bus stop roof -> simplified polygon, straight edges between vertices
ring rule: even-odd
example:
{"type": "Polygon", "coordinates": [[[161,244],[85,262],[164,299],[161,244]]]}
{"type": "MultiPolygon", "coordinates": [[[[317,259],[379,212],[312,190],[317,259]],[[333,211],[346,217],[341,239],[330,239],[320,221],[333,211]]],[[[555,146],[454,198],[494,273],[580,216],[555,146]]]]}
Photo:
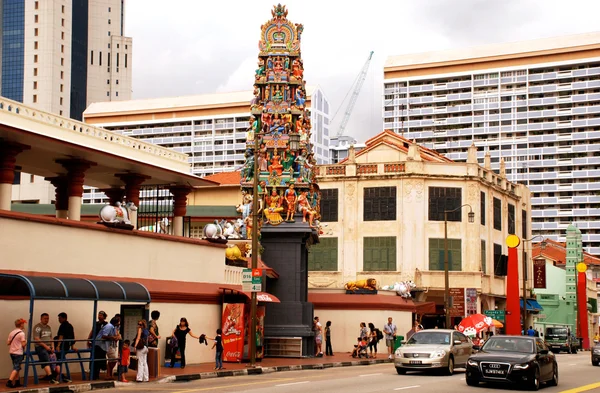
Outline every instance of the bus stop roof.
{"type": "Polygon", "coordinates": [[[30,276],[14,274],[0,274],[0,297],[28,297],[34,300],[76,300],[140,302],[147,303],[152,300],[148,289],[140,283],[79,278],[60,278],[48,276],[30,276]]]}

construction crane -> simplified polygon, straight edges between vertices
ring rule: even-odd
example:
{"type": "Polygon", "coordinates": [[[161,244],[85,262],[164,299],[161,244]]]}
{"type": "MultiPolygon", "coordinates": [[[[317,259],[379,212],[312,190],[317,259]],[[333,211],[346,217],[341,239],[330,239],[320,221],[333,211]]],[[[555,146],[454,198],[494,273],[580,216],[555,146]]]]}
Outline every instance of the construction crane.
{"type": "Polygon", "coordinates": [[[356,103],[360,92],[366,78],[368,69],[374,52],[375,51],[371,51],[367,60],[364,64],[354,84],[353,83],[354,88],[347,107],[345,111],[344,116],[341,122],[335,138],[331,139],[340,139],[343,135],[356,103]]]}

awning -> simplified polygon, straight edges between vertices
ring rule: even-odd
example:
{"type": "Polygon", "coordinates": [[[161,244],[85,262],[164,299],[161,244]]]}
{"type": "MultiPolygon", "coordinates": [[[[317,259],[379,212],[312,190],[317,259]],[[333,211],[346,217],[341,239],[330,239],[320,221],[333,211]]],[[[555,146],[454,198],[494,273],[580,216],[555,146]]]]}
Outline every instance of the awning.
{"type": "Polygon", "coordinates": [[[337,292],[317,292],[309,291],[308,299],[316,308],[325,309],[348,310],[374,310],[403,311],[421,314],[426,314],[435,309],[435,302],[416,303],[411,299],[406,299],[400,296],[383,294],[382,293],[365,295],[359,294],[348,294],[337,292]]]}
{"type": "MultiPolygon", "coordinates": [[[[536,312],[542,311],[543,307],[534,299],[527,299],[527,311],[536,312]]],[[[520,303],[520,307],[522,310],[523,306],[523,301],[521,298],[520,303]]]]}
{"type": "MultiPolygon", "coordinates": [[[[271,294],[264,292],[257,292],[257,302],[263,302],[280,303],[280,300],[275,296],[271,294]]],[[[222,286],[218,288],[225,291],[228,290],[232,292],[245,295],[249,299],[251,299],[251,292],[245,292],[239,289],[232,286],[222,286]]]]}
{"type": "Polygon", "coordinates": [[[11,274],[0,274],[0,297],[28,297],[32,299],[38,299],[55,300],[59,299],[70,300],[93,300],[139,302],[149,303],[151,299],[149,292],[144,286],[136,282],[129,282],[88,279],[80,278],[61,278],[46,276],[31,276],[11,274]]]}

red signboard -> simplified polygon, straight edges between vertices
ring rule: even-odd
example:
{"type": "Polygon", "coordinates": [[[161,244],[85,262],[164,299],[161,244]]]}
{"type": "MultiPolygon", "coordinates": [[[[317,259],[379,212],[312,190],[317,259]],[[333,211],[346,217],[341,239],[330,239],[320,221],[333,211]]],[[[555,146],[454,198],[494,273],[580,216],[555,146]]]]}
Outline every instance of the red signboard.
{"type": "Polygon", "coordinates": [[[262,275],[262,270],[257,268],[258,269],[252,269],[252,277],[261,277],[262,275]]]}
{"type": "Polygon", "coordinates": [[[245,323],[244,318],[245,304],[241,303],[231,304],[224,303],[223,308],[223,326],[222,330],[223,348],[223,361],[228,362],[240,362],[242,359],[242,352],[244,348],[244,329],[245,323]]]}
{"type": "Polygon", "coordinates": [[[537,259],[539,260],[534,260],[533,270],[533,274],[534,288],[539,288],[541,289],[546,288],[546,261],[542,259],[537,259]]]}
{"type": "Polygon", "coordinates": [[[464,288],[449,288],[449,294],[452,299],[452,307],[449,307],[449,315],[453,317],[465,317],[465,292],[464,288]]]}

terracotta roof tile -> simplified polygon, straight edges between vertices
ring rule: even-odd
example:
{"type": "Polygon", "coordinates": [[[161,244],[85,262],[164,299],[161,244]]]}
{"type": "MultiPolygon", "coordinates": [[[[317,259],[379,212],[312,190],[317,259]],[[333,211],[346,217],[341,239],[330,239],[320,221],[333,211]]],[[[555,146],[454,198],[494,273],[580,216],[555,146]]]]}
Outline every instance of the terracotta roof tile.
{"type": "Polygon", "coordinates": [[[223,172],[203,177],[203,179],[212,181],[218,183],[222,186],[231,185],[240,185],[241,179],[241,171],[232,171],[230,172],[223,172]]]}
{"type": "MultiPolygon", "coordinates": [[[[560,242],[549,239],[544,239],[546,246],[544,250],[541,249],[541,242],[532,244],[532,254],[533,258],[544,257],[553,261],[558,265],[562,265],[566,264],[566,245],[564,242],[560,242]]],[[[584,263],[593,265],[600,266],[600,258],[586,252],[583,252],[584,263]]]]}

